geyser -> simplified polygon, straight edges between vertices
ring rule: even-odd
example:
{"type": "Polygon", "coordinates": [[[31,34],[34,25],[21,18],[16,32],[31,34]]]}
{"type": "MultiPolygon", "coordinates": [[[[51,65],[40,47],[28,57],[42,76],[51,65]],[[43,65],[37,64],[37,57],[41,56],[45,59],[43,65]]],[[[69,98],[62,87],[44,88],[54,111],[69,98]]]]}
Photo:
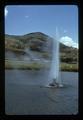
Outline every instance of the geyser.
{"type": "Polygon", "coordinates": [[[52,59],[50,71],[47,84],[46,87],[63,87],[62,82],[60,76],[60,66],[59,68],[60,63],[59,52],[59,41],[58,32],[56,28],[56,40],[55,38],[51,39],[53,40],[52,51],[52,59]]]}

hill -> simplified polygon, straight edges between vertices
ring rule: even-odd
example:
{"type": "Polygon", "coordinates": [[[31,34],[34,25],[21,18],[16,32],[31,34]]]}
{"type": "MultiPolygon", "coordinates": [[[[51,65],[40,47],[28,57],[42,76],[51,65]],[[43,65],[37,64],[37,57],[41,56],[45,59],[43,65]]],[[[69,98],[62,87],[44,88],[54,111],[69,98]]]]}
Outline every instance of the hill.
{"type": "MultiPolygon", "coordinates": [[[[43,33],[39,32],[34,32],[36,33],[31,33],[20,36],[11,35],[7,35],[6,33],[5,38],[5,58],[8,59],[15,59],[17,58],[21,60],[28,59],[28,60],[33,59],[45,59],[50,60],[52,56],[51,57],[52,53],[51,55],[52,50],[51,52],[52,46],[52,38],[49,36],[43,33]],[[15,54],[12,54],[13,53],[15,54]]],[[[78,49],[71,47],[66,46],[61,43],[60,44],[60,58],[61,62],[72,63],[77,63],[78,61],[78,49]]]]}

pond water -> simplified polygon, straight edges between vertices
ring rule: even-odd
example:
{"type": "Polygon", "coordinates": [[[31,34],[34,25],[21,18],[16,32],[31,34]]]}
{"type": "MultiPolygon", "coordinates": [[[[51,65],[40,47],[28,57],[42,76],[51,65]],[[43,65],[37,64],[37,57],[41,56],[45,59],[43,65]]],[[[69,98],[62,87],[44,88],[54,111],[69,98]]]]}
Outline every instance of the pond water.
{"type": "Polygon", "coordinates": [[[19,70],[6,70],[5,73],[5,113],[11,115],[37,115],[41,114],[42,115],[47,115],[52,114],[50,115],[65,114],[69,114],[69,115],[78,113],[78,72],[61,72],[61,78],[64,85],[64,87],[62,88],[45,88],[44,85],[45,82],[48,77],[49,72],[44,70],[37,71],[19,70]]]}

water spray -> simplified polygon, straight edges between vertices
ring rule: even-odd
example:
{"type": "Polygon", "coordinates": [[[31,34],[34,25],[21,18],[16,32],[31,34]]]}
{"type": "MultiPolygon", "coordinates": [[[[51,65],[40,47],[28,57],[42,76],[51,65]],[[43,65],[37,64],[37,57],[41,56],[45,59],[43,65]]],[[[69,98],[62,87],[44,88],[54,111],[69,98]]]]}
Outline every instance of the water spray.
{"type": "Polygon", "coordinates": [[[60,61],[59,52],[60,54],[59,49],[59,35],[57,27],[56,29],[56,39],[54,36],[52,40],[53,40],[53,44],[52,53],[52,58],[51,67],[49,75],[49,79],[48,77],[49,80],[47,85],[45,86],[48,87],[63,87],[63,86],[60,76],[60,61]]]}

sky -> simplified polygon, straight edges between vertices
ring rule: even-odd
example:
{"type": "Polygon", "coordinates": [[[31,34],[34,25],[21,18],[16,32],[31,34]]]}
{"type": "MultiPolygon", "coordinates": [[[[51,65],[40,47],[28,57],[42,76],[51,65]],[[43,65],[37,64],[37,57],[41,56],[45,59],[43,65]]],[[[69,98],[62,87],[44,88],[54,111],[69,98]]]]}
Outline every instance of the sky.
{"type": "Polygon", "coordinates": [[[51,37],[55,37],[56,35],[56,27],[58,30],[58,36],[60,41],[65,44],[69,46],[77,47],[78,49],[78,7],[74,5],[9,5],[4,8],[5,22],[5,34],[16,35],[22,35],[27,34],[33,32],[41,32],[46,34],[50,36],[51,37]]]}

